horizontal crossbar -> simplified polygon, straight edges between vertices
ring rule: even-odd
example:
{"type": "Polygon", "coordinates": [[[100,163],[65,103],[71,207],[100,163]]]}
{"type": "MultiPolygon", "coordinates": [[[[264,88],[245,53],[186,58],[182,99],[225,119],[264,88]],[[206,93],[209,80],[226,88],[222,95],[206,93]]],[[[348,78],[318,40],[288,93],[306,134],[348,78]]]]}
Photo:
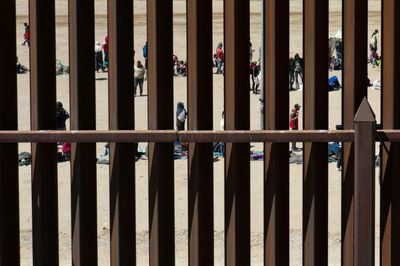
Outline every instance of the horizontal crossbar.
{"type": "Polygon", "coordinates": [[[260,130],[252,131],[241,131],[237,130],[233,131],[185,131],[163,130],[112,130],[62,131],[44,130],[42,131],[0,131],[0,143],[43,143],[66,142],[81,142],[85,143],[92,142],[172,142],[177,141],[197,143],[218,142],[287,142],[295,141],[314,142],[324,142],[335,141],[352,142],[354,139],[354,130],[328,131],[330,130],[314,130],[292,131],[287,130],[277,131],[260,130]]]}
{"type": "MultiPolygon", "coordinates": [[[[236,143],[259,142],[290,142],[294,141],[299,142],[354,142],[354,130],[301,130],[297,131],[283,130],[260,130],[242,131],[238,130],[214,131],[185,131],[163,130],[91,130],[68,131],[44,130],[42,131],[0,131],[0,143],[43,143],[66,142],[79,142],[83,143],[104,142],[170,142],[179,141],[193,143],[228,142],[236,143]]],[[[377,141],[381,141],[400,142],[400,130],[377,130],[377,141]]]]}

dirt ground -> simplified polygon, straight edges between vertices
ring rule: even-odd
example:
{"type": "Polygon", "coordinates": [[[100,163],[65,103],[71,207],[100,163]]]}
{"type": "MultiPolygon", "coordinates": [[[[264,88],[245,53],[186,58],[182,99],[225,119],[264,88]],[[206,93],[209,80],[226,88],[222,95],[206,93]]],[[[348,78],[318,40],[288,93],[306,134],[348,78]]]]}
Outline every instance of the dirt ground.
{"type": "MultiPolygon", "coordinates": [[[[187,245],[188,233],[187,200],[187,161],[178,159],[175,163],[175,177],[176,265],[187,265],[188,250],[187,245]]],[[[263,265],[263,161],[251,161],[251,255],[252,265],[263,265]]],[[[302,165],[290,164],[290,265],[302,265],[302,165]]],[[[147,160],[138,160],[136,170],[137,259],[138,265],[148,265],[148,187],[147,160]]],[[[59,198],[59,227],[60,265],[71,265],[71,252],[70,169],[70,163],[59,163],[58,168],[59,198]]],[[[330,163],[329,171],[329,265],[340,265],[340,225],[341,173],[336,170],[335,164],[330,163]]],[[[99,266],[109,265],[109,167],[104,165],[98,165],[97,191],[98,195],[98,244],[99,266]]],[[[30,167],[20,167],[20,199],[21,255],[22,265],[32,265],[31,171],[30,167]]],[[[224,265],[224,223],[223,210],[224,160],[214,163],[214,207],[215,265],[224,265]]],[[[57,58],[68,66],[68,15],[67,0],[56,0],[56,26],[57,58]]],[[[186,1],[174,0],[174,52],[181,60],[186,60],[186,1]]],[[[106,73],[97,73],[96,92],[97,129],[108,129],[108,82],[106,73]]],[[[29,74],[20,74],[18,78],[18,108],[19,130],[30,130],[29,74]]],[[[136,60],[142,60],[142,47],[146,39],[146,1],[136,0],[134,4],[134,48],[136,52],[136,60]]],[[[290,56],[296,53],[302,54],[302,0],[291,0],[290,56]]],[[[21,45],[23,38],[23,23],[28,21],[28,0],[17,0],[17,45],[19,60],[24,65],[29,66],[29,48],[21,45]]],[[[251,1],[251,40],[255,49],[261,46],[261,1],[251,1]]],[[[223,78],[214,74],[214,99],[212,106],[214,113],[214,129],[218,129],[223,108],[223,78]]],[[[329,92],[329,128],[334,129],[336,125],[341,124],[341,106],[342,90],[329,92]]],[[[96,41],[103,42],[107,27],[106,0],[96,0],[96,41]]],[[[145,84],[145,96],[135,98],[135,129],[147,129],[147,89],[145,84]]],[[[214,36],[213,40],[214,48],[223,38],[223,6],[221,0],[214,0],[214,36]]],[[[330,32],[335,33],[341,28],[342,12],[340,1],[330,0],[330,32]]],[[[380,29],[381,25],[380,7],[381,1],[369,0],[369,36],[375,28],[380,29]]],[[[69,111],[69,75],[59,75],[57,79],[57,100],[62,101],[69,111]]],[[[174,80],[174,101],[187,103],[187,78],[177,77],[174,80]]],[[[259,96],[251,94],[251,129],[260,129],[259,96]]],[[[380,91],[368,88],[368,98],[380,123],[380,91]]],[[[290,92],[290,107],[297,103],[302,104],[303,90],[290,92]]],[[[369,67],[369,76],[372,82],[380,77],[380,71],[369,67]]],[[[20,151],[30,151],[30,144],[20,144],[20,151]]],[[[99,143],[97,154],[104,153],[104,143],[99,143]]],[[[341,81],[341,71],[331,71],[329,75],[337,75],[341,81]]],[[[261,150],[263,145],[255,144],[252,150],[261,150]]],[[[379,184],[377,184],[377,206],[379,206],[379,184]]],[[[376,235],[379,236],[379,223],[376,228],[376,235]]],[[[379,211],[375,221],[379,222],[379,211]]],[[[258,59],[258,53],[253,56],[258,59]]],[[[147,144],[141,143],[142,148],[147,144]]]]}

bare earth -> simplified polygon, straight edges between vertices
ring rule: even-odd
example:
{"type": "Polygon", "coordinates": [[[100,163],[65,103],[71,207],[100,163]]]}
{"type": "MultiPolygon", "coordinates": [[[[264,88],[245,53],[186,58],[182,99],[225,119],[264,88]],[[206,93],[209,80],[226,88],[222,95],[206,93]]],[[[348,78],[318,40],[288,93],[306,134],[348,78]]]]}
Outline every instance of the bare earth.
{"type": "MultiPolygon", "coordinates": [[[[188,250],[187,246],[188,232],[187,201],[187,160],[175,161],[175,177],[176,265],[187,265],[188,250]]],[[[252,161],[251,166],[251,253],[252,265],[263,265],[263,161],[252,161]]],[[[290,265],[301,265],[302,261],[302,165],[290,164],[290,265]]],[[[138,265],[148,265],[148,173],[146,160],[138,160],[136,171],[137,257],[138,265]]],[[[71,252],[70,169],[70,163],[60,163],[58,167],[59,199],[59,227],[60,265],[71,265],[71,252]]],[[[341,176],[334,164],[329,164],[329,265],[340,265],[340,228],[341,176]]],[[[109,167],[104,165],[98,165],[98,183],[97,187],[98,197],[98,244],[99,266],[109,265],[109,167]]],[[[20,203],[21,253],[22,265],[32,265],[31,171],[30,167],[20,167],[20,203]]],[[[221,160],[214,163],[215,265],[224,265],[224,223],[223,208],[224,162],[221,160]]],[[[57,20],[57,58],[68,66],[68,11],[67,0],[56,0],[57,20]]],[[[174,52],[181,60],[186,60],[186,1],[174,0],[174,52]]],[[[29,74],[18,75],[18,104],[19,130],[30,130],[29,74]]],[[[97,129],[108,129],[108,83],[106,73],[99,73],[96,78],[105,78],[96,81],[97,113],[97,129]]],[[[142,60],[142,47],[146,39],[146,1],[135,0],[134,41],[137,60],[142,60]]],[[[290,54],[302,53],[302,0],[291,0],[291,39],[290,54]]],[[[19,59],[22,64],[29,66],[28,47],[19,45],[23,42],[23,22],[28,21],[28,0],[17,0],[17,46],[19,59]]],[[[251,40],[255,49],[260,46],[261,24],[261,1],[251,1],[251,40]]],[[[214,75],[214,100],[210,108],[214,109],[214,128],[219,129],[220,116],[223,109],[223,81],[221,76],[214,75]]],[[[341,120],[341,91],[329,92],[329,126],[332,130],[341,120]]],[[[106,0],[96,0],[96,40],[102,42],[106,33],[107,22],[106,9],[106,0]]],[[[147,129],[147,96],[135,98],[135,116],[137,129],[147,129]]],[[[214,47],[222,40],[223,32],[222,0],[214,2],[214,47]]],[[[62,101],[69,111],[69,75],[59,75],[57,79],[57,100],[62,101]]],[[[341,5],[338,0],[330,0],[330,31],[334,33],[341,28],[341,5]]],[[[376,28],[380,29],[380,1],[370,0],[369,35],[376,28]]],[[[174,81],[174,101],[187,103],[186,78],[176,77],[174,81]]],[[[259,96],[251,94],[251,129],[260,129],[259,96]]],[[[368,98],[380,122],[380,91],[368,88],[368,98]]],[[[290,93],[290,105],[302,102],[303,90],[290,93]]],[[[369,76],[372,81],[379,78],[380,72],[369,67],[369,76]]],[[[20,151],[30,151],[30,144],[20,144],[20,151]]],[[[104,153],[104,143],[99,143],[97,154],[104,153]]],[[[375,205],[379,206],[379,184],[377,183],[377,201],[375,205]]],[[[263,145],[255,144],[254,150],[261,150],[263,145]]],[[[340,72],[335,71],[328,74],[341,76],[340,72]]],[[[376,228],[377,238],[379,235],[379,223],[376,228]]],[[[376,259],[379,253],[378,247],[376,251],[376,259]]],[[[377,221],[379,222],[379,212],[377,212],[377,221]]]]}

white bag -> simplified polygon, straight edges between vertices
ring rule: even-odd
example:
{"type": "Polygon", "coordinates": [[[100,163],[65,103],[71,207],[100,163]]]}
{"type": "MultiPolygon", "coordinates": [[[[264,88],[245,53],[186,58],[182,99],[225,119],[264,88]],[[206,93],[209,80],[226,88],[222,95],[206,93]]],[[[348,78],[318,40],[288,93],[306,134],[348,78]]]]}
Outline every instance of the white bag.
{"type": "Polygon", "coordinates": [[[186,117],[186,111],[185,110],[181,110],[183,111],[177,116],[179,117],[177,117],[179,121],[183,123],[185,121],[186,117]]]}

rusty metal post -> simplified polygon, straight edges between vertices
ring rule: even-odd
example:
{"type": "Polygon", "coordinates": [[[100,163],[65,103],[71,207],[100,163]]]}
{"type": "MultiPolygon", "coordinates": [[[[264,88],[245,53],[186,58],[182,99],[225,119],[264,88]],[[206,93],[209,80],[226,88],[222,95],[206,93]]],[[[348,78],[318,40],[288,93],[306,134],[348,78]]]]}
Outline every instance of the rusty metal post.
{"type": "MultiPolygon", "coordinates": [[[[213,103],[213,80],[209,57],[212,52],[212,0],[195,0],[187,2],[187,17],[188,23],[187,27],[188,39],[188,85],[189,130],[212,130],[213,126],[213,109],[208,107],[213,103]]],[[[188,176],[189,189],[188,193],[189,203],[189,265],[194,266],[208,265],[210,266],[214,265],[214,237],[213,192],[213,149],[212,143],[190,143],[189,150],[188,176]]]]}
{"type": "Polygon", "coordinates": [[[375,238],[375,157],[375,115],[365,97],[354,118],[355,128],[355,184],[354,205],[355,215],[354,219],[355,223],[354,230],[354,264],[358,266],[371,266],[375,265],[375,244],[374,246],[375,238]]]}
{"type": "MultiPolygon", "coordinates": [[[[327,70],[323,71],[327,65],[327,61],[329,4],[329,0],[304,0],[304,25],[303,32],[305,68],[304,81],[304,129],[308,130],[313,129],[328,129],[328,90],[320,88],[325,88],[328,77],[327,70]]],[[[328,164],[326,159],[327,151],[327,143],[304,142],[303,189],[303,265],[328,265],[328,164]]]]}
{"type": "MultiPolygon", "coordinates": [[[[400,197],[398,191],[400,184],[400,166],[399,162],[400,154],[400,143],[384,142],[385,150],[381,150],[382,162],[380,171],[381,185],[381,192],[380,239],[381,241],[380,256],[381,266],[400,265],[400,252],[398,252],[400,245],[400,230],[397,225],[400,224],[400,197]]],[[[399,50],[400,46],[400,19],[399,15],[400,11],[400,2],[395,0],[383,0],[383,11],[382,18],[383,22],[382,45],[383,49],[382,54],[385,58],[382,62],[382,86],[381,109],[383,129],[400,129],[400,115],[398,108],[400,105],[400,84],[398,79],[400,54],[399,50]]]]}
{"type": "MultiPolygon", "coordinates": [[[[264,105],[265,119],[265,129],[270,130],[288,130],[289,104],[288,78],[289,32],[289,0],[266,0],[264,5],[265,19],[263,22],[265,26],[263,61],[265,65],[265,72],[263,76],[265,89],[265,101],[264,105]]],[[[264,172],[264,265],[289,265],[289,178],[288,143],[265,143],[264,172]]]]}
{"type": "MultiPolygon", "coordinates": [[[[250,37],[249,28],[249,24],[250,4],[249,0],[233,0],[229,1],[224,1],[224,24],[225,60],[224,64],[225,82],[225,128],[228,130],[250,130],[250,120],[249,109],[250,109],[248,64],[249,66],[249,41],[250,37]]],[[[249,143],[226,143],[225,156],[225,264],[228,266],[239,265],[244,266],[250,264],[250,180],[249,143]]]]}
{"type": "MultiPolygon", "coordinates": [[[[344,0],[343,7],[343,26],[344,54],[343,73],[342,116],[344,129],[353,129],[354,125],[353,119],[355,114],[363,99],[367,94],[367,47],[368,41],[367,30],[368,24],[367,22],[368,0],[344,0]]],[[[343,161],[342,184],[342,264],[345,266],[354,265],[354,260],[353,246],[354,242],[354,143],[343,143],[343,161]]]]}
{"type": "MultiPolygon", "coordinates": [[[[31,104],[31,129],[36,130],[55,129],[56,125],[56,94],[55,59],[55,0],[29,0],[30,33],[31,38],[30,45],[30,68],[31,104]]],[[[55,143],[40,144],[41,143],[32,143],[32,203],[33,265],[59,265],[58,239],[58,211],[57,152],[57,148],[55,143]]]]}
{"type": "MultiPolygon", "coordinates": [[[[69,0],[69,20],[70,94],[71,130],[96,130],[95,91],[94,52],[93,53],[94,35],[94,0],[83,1],[75,0],[69,0]]],[[[71,187],[72,243],[72,265],[97,265],[97,221],[96,182],[96,143],[72,143],[71,172],[71,187]]]]}
{"type": "MultiPolygon", "coordinates": [[[[152,130],[158,129],[161,130],[173,129],[174,125],[173,114],[173,73],[172,64],[173,44],[172,17],[173,13],[172,6],[172,0],[147,0],[147,10],[148,54],[148,128],[152,130]]],[[[173,150],[174,148],[172,143],[149,143],[149,196],[150,260],[150,266],[161,266],[175,265],[174,204],[174,173],[173,150]]]]}
{"type": "MultiPolygon", "coordinates": [[[[134,129],[134,106],[133,79],[133,2],[129,0],[108,0],[108,21],[109,43],[109,128],[115,130],[130,130],[134,129]]],[[[110,202],[111,246],[111,266],[124,265],[136,265],[136,233],[135,200],[135,149],[136,145],[133,143],[110,143],[110,202]]]]}
{"type": "MultiPolygon", "coordinates": [[[[19,189],[18,166],[17,162],[18,158],[18,146],[16,143],[0,144],[0,265],[6,265],[15,266],[20,265],[19,215],[19,189]]],[[[11,0],[2,2],[2,7],[0,10],[0,35],[3,39],[0,43],[0,57],[2,61],[0,65],[0,130],[18,130],[17,103],[17,81],[15,69],[16,61],[16,2],[11,0]]]]}

